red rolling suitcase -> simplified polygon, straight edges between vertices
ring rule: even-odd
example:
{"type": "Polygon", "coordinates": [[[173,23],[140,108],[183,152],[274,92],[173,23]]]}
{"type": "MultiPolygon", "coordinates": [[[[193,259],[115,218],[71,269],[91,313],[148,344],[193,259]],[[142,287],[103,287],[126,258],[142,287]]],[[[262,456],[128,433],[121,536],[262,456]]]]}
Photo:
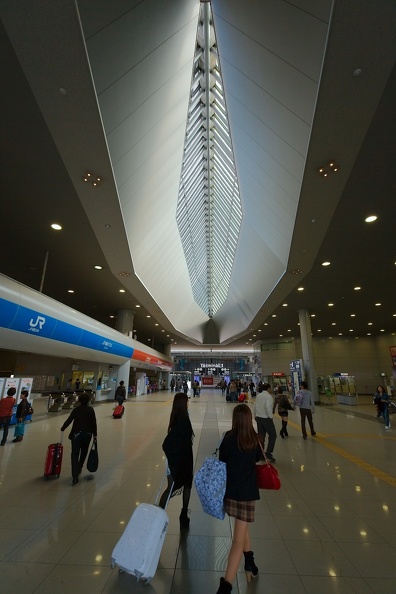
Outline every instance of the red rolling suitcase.
{"type": "Polygon", "coordinates": [[[61,471],[63,452],[63,446],[61,442],[49,444],[47,452],[44,469],[44,476],[47,478],[54,476],[59,478],[61,471]]]}
{"type": "Polygon", "coordinates": [[[124,413],[124,409],[125,410],[123,405],[117,405],[113,412],[113,416],[116,420],[117,417],[117,419],[122,417],[124,413]]]}

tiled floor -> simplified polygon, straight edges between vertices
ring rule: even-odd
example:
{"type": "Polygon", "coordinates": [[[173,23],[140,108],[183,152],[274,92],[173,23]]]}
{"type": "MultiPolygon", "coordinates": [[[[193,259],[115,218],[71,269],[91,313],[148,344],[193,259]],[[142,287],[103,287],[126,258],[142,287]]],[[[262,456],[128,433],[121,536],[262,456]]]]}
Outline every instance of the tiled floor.
{"type": "MultiPolygon", "coordinates": [[[[46,414],[44,402],[35,402],[35,419],[27,428],[24,442],[12,444],[12,430],[7,443],[0,451],[0,592],[7,594],[97,594],[101,593],[192,594],[215,594],[219,578],[224,572],[233,526],[228,517],[222,522],[204,514],[194,489],[191,500],[191,527],[187,537],[180,539],[178,520],[181,504],[180,496],[173,498],[168,508],[170,523],[156,576],[147,586],[111,567],[111,553],[137,503],[144,501],[154,502],[165,466],[161,446],[166,432],[172,397],[171,392],[161,392],[127,402],[125,417],[120,420],[112,420],[112,403],[96,404],[100,466],[95,476],[85,472],[76,487],[70,484],[70,444],[66,438],[62,477],[52,480],[43,479],[43,466],[47,444],[57,440],[66,411],[46,414]]],[[[394,594],[396,590],[396,438],[393,431],[385,432],[383,423],[374,418],[374,407],[323,407],[318,407],[314,419],[318,437],[301,440],[298,412],[290,414],[289,439],[278,438],[274,453],[283,486],[279,492],[263,491],[256,507],[256,520],[251,530],[252,544],[260,571],[259,578],[247,586],[242,566],[232,593],[311,594],[394,594]]],[[[215,449],[221,433],[229,428],[233,405],[225,403],[218,391],[204,390],[201,397],[190,400],[190,414],[195,433],[196,468],[215,449]]]]}

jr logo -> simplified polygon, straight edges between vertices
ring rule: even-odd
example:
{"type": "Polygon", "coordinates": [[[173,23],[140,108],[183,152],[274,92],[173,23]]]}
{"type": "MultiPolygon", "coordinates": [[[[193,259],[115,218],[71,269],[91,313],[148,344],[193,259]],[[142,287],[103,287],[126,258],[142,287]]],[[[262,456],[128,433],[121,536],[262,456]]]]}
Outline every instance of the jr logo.
{"type": "Polygon", "coordinates": [[[35,322],[33,321],[33,317],[30,321],[30,330],[34,332],[39,332],[40,329],[41,331],[45,323],[45,318],[41,316],[37,316],[37,318],[35,322]],[[38,329],[37,327],[38,325],[38,329]]]}

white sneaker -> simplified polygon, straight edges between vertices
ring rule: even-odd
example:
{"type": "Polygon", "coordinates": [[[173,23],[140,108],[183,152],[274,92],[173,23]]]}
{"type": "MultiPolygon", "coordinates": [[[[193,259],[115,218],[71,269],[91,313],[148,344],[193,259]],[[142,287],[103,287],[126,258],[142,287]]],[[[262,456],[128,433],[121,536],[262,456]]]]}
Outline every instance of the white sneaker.
{"type": "Polygon", "coordinates": [[[385,429],[385,430],[389,430],[390,428],[390,426],[386,426],[385,429]]]}

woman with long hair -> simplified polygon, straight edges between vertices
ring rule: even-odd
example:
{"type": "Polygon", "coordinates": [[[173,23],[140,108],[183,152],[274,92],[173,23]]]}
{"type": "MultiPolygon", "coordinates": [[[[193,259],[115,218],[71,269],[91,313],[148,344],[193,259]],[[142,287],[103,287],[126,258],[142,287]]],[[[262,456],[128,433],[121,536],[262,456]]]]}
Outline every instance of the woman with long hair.
{"type": "Polygon", "coordinates": [[[254,522],[255,502],[260,498],[257,481],[255,464],[263,457],[258,435],[254,429],[251,409],[245,404],[239,404],[233,409],[232,429],[225,434],[219,449],[219,459],[227,464],[227,480],[224,504],[225,510],[228,515],[235,518],[234,535],[232,545],[229,553],[225,577],[220,579],[220,584],[217,594],[226,594],[230,592],[243,554],[245,562],[244,567],[248,583],[258,575],[258,569],[254,561],[254,556],[251,546],[249,531],[249,523],[254,522]]]}
{"type": "Polygon", "coordinates": [[[182,493],[183,499],[183,506],[179,517],[181,530],[188,529],[190,520],[188,516],[188,506],[190,498],[193,476],[193,453],[192,446],[194,434],[188,413],[188,396],[181,392],[175,394],[168,428],[168,432],[162,446],[168,461],[168,484],[167,488],[162,495],[159,504],[160,507],[165,508],[168,497],[182,493]]]}

